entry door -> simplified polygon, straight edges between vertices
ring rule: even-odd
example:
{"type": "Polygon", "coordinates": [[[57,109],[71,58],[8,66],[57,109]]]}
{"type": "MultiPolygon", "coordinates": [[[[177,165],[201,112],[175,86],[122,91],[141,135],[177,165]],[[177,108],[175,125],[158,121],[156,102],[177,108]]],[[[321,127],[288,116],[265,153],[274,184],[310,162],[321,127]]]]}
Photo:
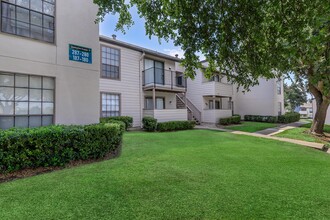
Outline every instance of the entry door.
{"type": "Polygon", "coordinates": [[[165,109],[165,102],[164,98],[156,98],[156,109],[165,109]]]}

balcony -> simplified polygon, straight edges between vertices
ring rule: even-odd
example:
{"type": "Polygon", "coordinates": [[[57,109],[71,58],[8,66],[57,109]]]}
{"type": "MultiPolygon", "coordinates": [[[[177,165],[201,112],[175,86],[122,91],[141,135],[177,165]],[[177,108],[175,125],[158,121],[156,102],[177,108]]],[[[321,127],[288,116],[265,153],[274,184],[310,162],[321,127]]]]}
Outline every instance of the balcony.
{"type": "Polygon", "coordinates": [[[214,81],[209,81],[211,82],[204,82],[202,86],[203,86],[203,96],[215,96],[232,97],[233,95],[233,85],[231,84],[218,82],[214,81]]]}
{"type": "Polygon", "coordinates": [[[208,123],[218,123],[220,118],[224,118],[231,117],[232,115],[232,110],[226,109],[204,109],[204,111],[202,113],[202,121],[208,123]]]}
{"type": "Polygon", "coordinates": [[[143,110],[143,115],[144,117],[148,116],[157,119],[158,122],[177,121],[187,120],[188,118],[188,114],[187,109],[156,109],[152,110],[143,110]]]}
{"type": "Polygon", "coordinates": [[[184,79],[183,73],[169,70],[167,70],[160,68],[153,67],[143,71],[143,89],[146,91],[156,89],[154,90],[162,91],[166,91],[175,92],[179,93],[186,92],[186,87],[187,83],[185,77],[184,79]]]}

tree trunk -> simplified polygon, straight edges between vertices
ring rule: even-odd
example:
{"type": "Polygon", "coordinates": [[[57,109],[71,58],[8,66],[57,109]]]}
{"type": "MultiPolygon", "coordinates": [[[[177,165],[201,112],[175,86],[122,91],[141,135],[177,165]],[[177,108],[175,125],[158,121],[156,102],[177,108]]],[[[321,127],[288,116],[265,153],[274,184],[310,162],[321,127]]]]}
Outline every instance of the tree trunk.
{"type": "MultiPolygon", "coordinates": [[[[324,96],[323,93],[322,89],[319,88],[313,84],[312,83],[310,79],[309,81],[309,86],[310,92],[314,95],[316,103],[316,113],[314,117],[310,132],[315,135],[322,136],[323,134],[324,127],[325,121],[327,114],[327,110],[329,106],[330,102],[330,98],[328,96],[324,96]]],[[[312,68],[310,68],[309,71],[309,75],[312,75],[312,68]]]]}
{"type": "Polygon", "coordinates": [[[329,106],[329,102],[326,100],[322,100],[320,104],[317,100],[317,107],[316,112],[310,131],[311,133],[316,135],[321,136],[323,135],[323,131],[326,117],[327,113],[327,110],[329,106]]]}

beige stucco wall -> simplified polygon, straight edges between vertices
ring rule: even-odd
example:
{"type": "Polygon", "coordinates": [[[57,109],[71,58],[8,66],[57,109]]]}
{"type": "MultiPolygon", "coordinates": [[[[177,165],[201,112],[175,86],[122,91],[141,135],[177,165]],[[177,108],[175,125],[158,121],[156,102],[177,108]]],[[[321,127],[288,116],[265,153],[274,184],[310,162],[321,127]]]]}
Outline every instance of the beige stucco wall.
{"type": "Polygon", "coordinates": [[[30,39],[3,33],[0,32],[0,72],[7,72],[36,75],[51,76],[56,78],[55,123],[60,124],[86,124],[99,122],[99,99],[97,99],[99,92],[99,42],[99,27],[94,22],[98,8],[90,1],[73,0],[69,1],[63,1],[57,0],[56,5],[56,44],[50,44],[30,39]],[[70,61],[68,52],[69,44],[74,44],[90,48],[92,48],[93,56],[93,64],[87,64],[70,61]]]}
{"type": "Polygon", "coordinates": [[[203,75],[201,71],[200,70],[196,70],[196,74],[194,79],[188,78],[187,81],[187,98],[196,106],[198,110],[202,112],[202,111],[204,107],[203,95],[202,94],[204,93],[203,80],[203,75]]]}
{"type": "Polygon", "coordinates": [[[243,89],[236,90],[236,87],[234,86],[235,95],[234,96],[234,113],[239,114],[243,117],[245,115],[267,115],[278,116],[278,102],[282,103],[281,107],[283,115],[285,111],[284,108],[283,83],[282,79],[282,90],[280,95],[277,94],[276,85],[276,79],[272,79],[268,80],[261,78],[259,80],[259,85],[250,88],[250,91],[243,93],[243,89]]]}

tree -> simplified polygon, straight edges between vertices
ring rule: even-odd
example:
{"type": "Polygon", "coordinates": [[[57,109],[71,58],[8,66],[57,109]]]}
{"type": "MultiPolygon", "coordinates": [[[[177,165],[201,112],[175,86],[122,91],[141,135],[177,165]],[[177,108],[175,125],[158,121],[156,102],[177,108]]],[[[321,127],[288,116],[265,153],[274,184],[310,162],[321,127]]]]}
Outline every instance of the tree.
{"type": "Polygon", "coordinates": [[[300,106],[305,103],[307,102],[307,95],[303,85],[299,85],[298,83],[293,83],[289,85],[286,83],[284,83],[284,96],[285,106],[292,112],[294,111],[296,107],[300,106]]]}
{"type": "Polygon", "coordinates": [[[217,69],[221,71],[232,82],[246,89],[258,83],[258,78],[263,77],[268,79],[278,77],[292,72],[300,79],[305,79],[308,83],[310,92],[314,95],[317,103],[316,115],[311,128],[311,133],[322,134],[327,110],[330,103],[330,67],[329,63],[330,49],[330,0],[301,1],[283,0],[266,1],[260,0],[206,0],[202,1],[180,0],[132,0],[128,3],[123,0],[93,0],[99,7],[99,21],[108,13],[119,13],[119,19],[116,28],[123,31],[133,23],[129,10],[133,6],[137,7],[138,12],[145,20],[146,34],[150,36],[154,35],[167,40],[172,39],[175,45],[183,49],[185,57],[182,62],[186,75],[193,78],[195,73],[194,69],[202,67],[196,52],[204,54],[210,64],[205,73],[209,75],[217,69]]]}

